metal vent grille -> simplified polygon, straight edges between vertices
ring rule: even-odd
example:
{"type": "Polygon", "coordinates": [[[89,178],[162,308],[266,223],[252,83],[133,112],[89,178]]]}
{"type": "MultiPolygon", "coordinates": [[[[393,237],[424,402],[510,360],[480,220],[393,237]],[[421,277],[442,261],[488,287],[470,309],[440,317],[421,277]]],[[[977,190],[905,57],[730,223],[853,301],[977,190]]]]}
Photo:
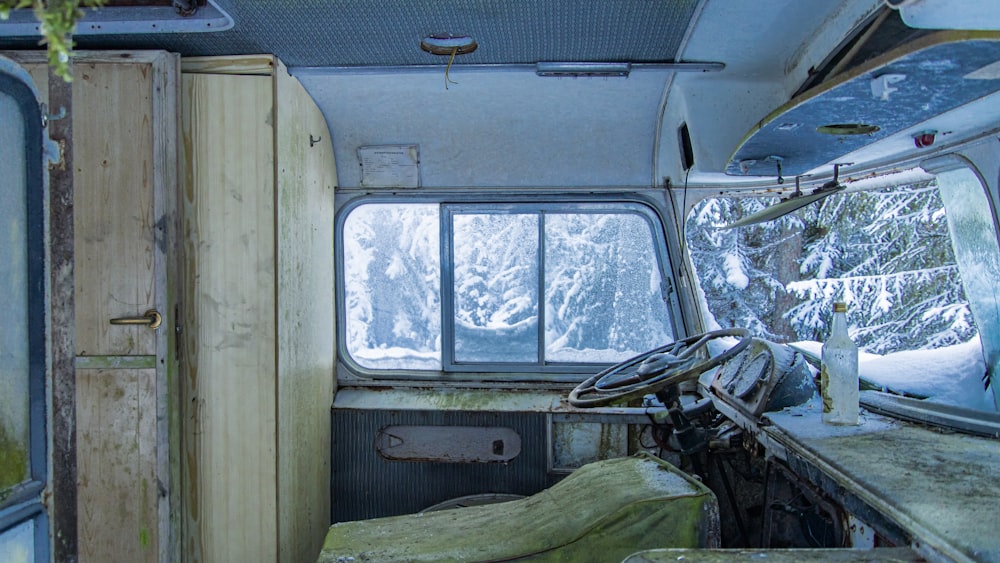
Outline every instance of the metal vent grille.
{"type": "Polygon", "coordinates": [[[383,0],[298,0],[294,2],[272,2],[265,0],[218,0],[218,5],[235,19],[234,28],[224,32],[137,36],[78,37],[79,48],[161,48],[187,55],[206,55],[274,53],[289,66],[383,66],[444,64],[443,58],[421,51],[419,41],[431,33],[468,34],[480,44],[476,51],[457,60],[455,64],[531,64],[542,61],[606,61],[661,62],[674,60],[698,0],[626,0],[606,1],[552,0],[537,2],[501,0],[417,0],[397,3],[383,0]]]}
{"type": "Polygon", "coordinates": [[[478,412],[334,410],[332,415],[333,441],[331,466],[332,522],[347,521],[419,512],[446,500],[468,495],[488,493],[531,495],[554,484],[563,476],[547,473],[547,449],[546,415],[541,413],[494,413],[478,412]],[[388,461],[377,454],[375,441],[380,429],[393,425],[428,425],[506,427],[515,430],[521,437],[522,449],[519,455],[508,463],[445,463],[388,461]]]}

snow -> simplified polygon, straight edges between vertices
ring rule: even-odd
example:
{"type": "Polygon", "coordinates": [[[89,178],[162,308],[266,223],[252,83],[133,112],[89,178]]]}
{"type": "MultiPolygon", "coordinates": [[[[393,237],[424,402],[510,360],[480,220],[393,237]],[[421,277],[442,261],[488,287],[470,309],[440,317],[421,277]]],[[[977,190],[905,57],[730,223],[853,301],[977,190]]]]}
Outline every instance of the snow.
{"type": "Polygon", "coordinates": [[[726,279],[729,284],[735,288],[741,290],[745,289],[749,284],[749,278],[743,270],[741,266],[739,257],[732,254],[727,254],[724,258],[724,268],[726,272],[726,279]]]}
{"type": "MultiPolygon", "coordinates": [[[[986,369],[978,336],[967,342],[937,349],[905,351],[882,355],[859,352],[859,373],[860,377],[894,392],[927,397],[928,401],[990,412],[996,411],[991,393],[985,390],[982,379],[986,369]]],[[[818,342],[806,341],[793,344],[818,355],[823,345],[818,342]]]]}
{"type": "Polygon", "coordinates": [[[794,428],[795,435],[800,438],[819,438],[849,436],[855,436],[867,434],[879,434],[896,425],[892,419],[871,414],[862,409],[859,418],[859,425],[830,425],[822,422],[822,401],[818,394],[809,401],[799,406],[787,408],[779,412],[767,413],[767,418],[782,428],[794,428]]]}

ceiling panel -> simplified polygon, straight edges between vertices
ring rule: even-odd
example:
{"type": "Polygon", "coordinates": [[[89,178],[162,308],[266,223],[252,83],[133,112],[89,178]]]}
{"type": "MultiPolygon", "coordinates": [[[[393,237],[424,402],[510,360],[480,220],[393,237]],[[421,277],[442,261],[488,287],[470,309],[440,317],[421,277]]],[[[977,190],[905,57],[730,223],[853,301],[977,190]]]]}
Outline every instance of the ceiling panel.
{"type": "Polygon", "coordinates": [[[626,0],[581,2],[577,0],[522,1],[502,0],[419,0],[400,2],[381,0],[300,0],[289,2],[258,0],[218,0],[217,4],[236,22],[231,30],[220,32],[88,37],[77,36],[79,48],[161,48],[189,55],[276,53],[288,66],[385,66],[443,64],[442,57],[423,52],[419,47],[420,39],[431,33],[465,34],[474,37],[480,46],[475,52],[461,57],[455,64],[535,63],[541,61],[601,61],[668,62],[674,60],[698,0],[626,0]]]}

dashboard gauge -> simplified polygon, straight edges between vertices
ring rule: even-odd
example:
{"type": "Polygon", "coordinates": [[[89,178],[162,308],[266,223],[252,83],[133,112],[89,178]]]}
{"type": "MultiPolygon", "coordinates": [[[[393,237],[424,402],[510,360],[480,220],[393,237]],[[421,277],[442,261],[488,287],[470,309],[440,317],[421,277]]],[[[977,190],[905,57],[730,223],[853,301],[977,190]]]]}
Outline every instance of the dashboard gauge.
{"type": "Polygon", "coordinates": [[[802,356],[787,346],[755,338],[750,347],[720,366],[709,390],[714,396],[715,406],[726,416],[735,421],[741,417],[750,417],[745,420],[757,420],[763,413],[801,404],[810,399],[815,391],[812,372],[802,356]]]}
{"type": "Polygon", "coordinates": [[[758,354],[754,357],[743,366],[738,375],[727,389],[734,396],[741,399],[745,398],[757,389],[758,385],[767,378],[772,363],[771,354],[765,352],[758,354]]]}
{"type": "Polygon", "coordinates": [[[748,348],[737,355],[720,367],[716,378],[715,385],[722,389],[728,390],[730,386],[739,375],[742,368],[750,356],[751,348],[748,348]]]}

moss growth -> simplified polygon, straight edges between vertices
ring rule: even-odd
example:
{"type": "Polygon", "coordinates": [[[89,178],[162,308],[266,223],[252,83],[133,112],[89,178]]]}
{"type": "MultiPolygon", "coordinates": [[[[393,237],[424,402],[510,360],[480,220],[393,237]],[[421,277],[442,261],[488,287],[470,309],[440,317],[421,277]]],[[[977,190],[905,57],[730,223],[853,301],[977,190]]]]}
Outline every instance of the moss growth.
{"type": "Polygon", "coordinates": [[[638,456],[603,461],[585,465],[543,493],[505,503],[475,506],[362,521],[340,522],[329,528],[318,561],[330,563],[351,559],[389,561],[497,561],[501,560],[564,561],[620,561],[632,553],[656,547],[703,547],[716,544],[717,502],[711,491],[673,467],[651,456],[638,456]]]}
{"type": "Polygon", "coordinates": [[[28,467],[28,461],[27,452],[19,441],[10,436],[6,427],[0,424],[0,501],[4,500],[10,493],[13,487],[25,480],[28,467]]]}

